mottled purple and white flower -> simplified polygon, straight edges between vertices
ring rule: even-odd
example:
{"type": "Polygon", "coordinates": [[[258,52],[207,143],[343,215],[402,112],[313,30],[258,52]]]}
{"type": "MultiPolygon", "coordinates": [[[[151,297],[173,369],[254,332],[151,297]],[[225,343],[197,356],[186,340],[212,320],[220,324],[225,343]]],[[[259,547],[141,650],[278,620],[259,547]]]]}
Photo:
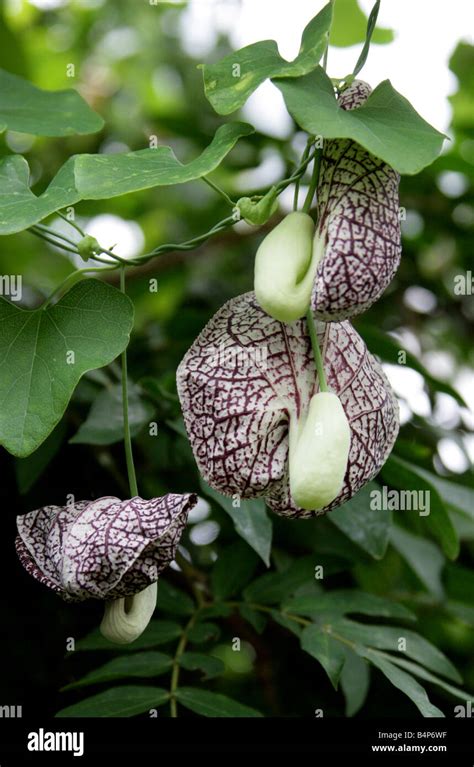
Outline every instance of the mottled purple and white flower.
{"type": "MultiPolygon", "coordinates": [[[[346,319],[366,310],[379,298],[391,281],[399,265],[401,250],[399,193],[399,174],[386,163],[373,155],[353,140],[338,138],[324,141],[317,192],[318,218],[314,248],[319,241],[322,256],[318,264],[311,299],[311,306],[317,318],[327,321],[346,319]]],[[[363,105],[372,91],[367,83],[357,80],[339,98],[339,106],[345,110],[354,110],[363,105]]]]}
{"type": "Polygon", "coordinates": [[[30,574],[60,595],[66,601],[77,602],[92,598],[110,602],[102,629],[113,641],[132,641],[147,625],[156,604],[156,582],[160,574],[172,561],[187,520],[188,512],[198,500],[195,495],[169,494],[149,501],[138,497],[123,501],[115,497],[105,497],[92,501],[81,501],[65,506],[47,506],[17,517],[18,535],[16,541],[17,552],[24,567],[30,574]]]}
{"type": "MultiPolygon", "coordinates": [[[[323,513],[345,502],[378,472],[390,453],[398,432],[398,404],[380,365],[368,351],[363,341],[349,322],[316,323],[329,390],[338,396],[350,428],[350,439],[347,466],[340,491],[333,501],[322,507],[308,510],[297,505],[291,495],[290,448],[292,427],[304,423],[319,387],[308,329],[304,319],[287,325],[271,318],[259,305],[253,293],[247,293],[231,300],[220,309],[200,334],[181,362],[177,374],[177,385],[187,431],[199,470],[210,485],[225,495],[239,495],[242,499],[263,496],[271,510],[284,516],[305,518],[323,513]],[[223,350],[221,355],[216,355],[215,349],[223,350]]],[[[315,461],[310,450],[304,461],[315,461]]],[[[327,433],[322,439],[332,439],[327,433]]]]}
{"type": "MultiPolygon", "coordinates": [[[[316,318],[328,321],[347,319],[367,309],[379,298],[391,281],[399,264],[401,253],[399,202],[398,192],[399,174],[352,139],[337,138],[323,141],[317,189],[317,225],[308,213],[297,211],[290,213],[263,239],[256,253],[254,289],[259,304],[272,318],[285,322],[292,322],[305,316],[310,305],[316,318]]],[[[345,110],[356,110],[353,121],[357,122],[357,108],[362,107],[370,92],[370,87],[361,81],[355,81],[339,98],[340,107],[345,110]]]]}

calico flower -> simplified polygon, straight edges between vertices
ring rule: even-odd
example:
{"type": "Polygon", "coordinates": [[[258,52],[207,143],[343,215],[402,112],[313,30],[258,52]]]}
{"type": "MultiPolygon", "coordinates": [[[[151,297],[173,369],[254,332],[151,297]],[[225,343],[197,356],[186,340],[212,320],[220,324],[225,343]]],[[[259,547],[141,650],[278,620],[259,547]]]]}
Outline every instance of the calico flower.
{"type": "MultiPolygon", "coordinates": [[[[324,141],[317,188],[317,222],[316,229],[310,216],[302,212],[292,212],[266,236],[257,251],[255,263],[255,293],[262,308],[277,320],[291,322],[304,316],[310,304],[316,318],[328,321],[346,319],[366,310],[381,296],[393,278],[400,261],[401,245],[398,187],[400,174],[351,139],[338,138],[324,141]]],[[[345,110],[356,110],[364,104],[370,93],[370,85],[356,80],[339,98],[339,106],[345,110]]]]}
{"type": "MultiPolygon", "coordinates": [[[[246,498],[263,497],[274,512],[289,517],[309,517],[323,513],[345,502],[378,473],[393,447],[398,431],[398,404],[383,371],[349,322],[316,323],[329,391],[329,399],[322,401],[306,320],[300,320],[286,325],[270,317],[259,305],[253,293],[247,293],[231,300],[222,307],[203,330],[185,356],[178,369],[177,384],[187,432],[199,470],[209,484],[224,495],[246,498]],[[337,462],[337,456],[348,448],[337,495],[309,509],[307,501],[321,491],[328,460],[337,462]],[[323,478],[314,494],[315,477],[323,478]],[[349,428],[345,435],[344,420],[349,428]],[[292,494],[293,487],[300,502],[292,494]]],[[[341,460],[335,470],[341,472],[341,460]]]]}
{"type": "Polygon", "coordinates": [[[123,642],[133,641],[146,627],[156,604],[156,582],[160,574],[172,561],[187,519],[188,512],[198,500],[194,495],[169,494],[160,498],[147,500],[137,497],[123,501],[113,497],[103,497],[94,501],[81,501],[65,506],[47,506],[17,517],[18,535],[16,541],[17,552],[24,567],[30,574],[60,595],[66,601],[77,602],[89,599],[105,600],[107,604],[102,630],[112,641],[123,642]]]}

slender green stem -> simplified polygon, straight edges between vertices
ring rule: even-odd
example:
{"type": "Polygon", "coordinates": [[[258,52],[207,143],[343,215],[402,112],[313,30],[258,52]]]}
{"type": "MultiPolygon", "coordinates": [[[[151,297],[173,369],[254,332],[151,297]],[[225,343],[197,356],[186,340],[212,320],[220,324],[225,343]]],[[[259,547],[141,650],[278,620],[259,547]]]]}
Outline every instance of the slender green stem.
{"type": "Polygon", "coordinates": [[[77,243],[66,236],[62,233],[56,231],[42,224],[39,223],[33,226],[34,229],[43,231],[46,234],[53,236],[62,240],[66,242],[70,245],[77,249],[77,243]]]}
{"type": "MultiPolygon", "coordinates": [[[[302,155],[300,165],[304,164],[308,157],[314,137],[310,136],[307,141],[304,151],[302,155]]],[[[295,185],[293,204],[293,210],[296,211],[298,207],[298,202],[300,182],[301,176],[298,176],[295,185]]]]}
{"type": "Polygon", "coordinates": [[[49,296],[43,304],[41,308],[45,309],[50,305],[52,301],[58,294],[63,292],[65,289],[70,287],[83,278],[88,273],[100,273],[109,271],[116,268],[114,267],[87,267],[73,272],[66,277],[63,281],[49,296]]]}
{"type": "Polygon", "coordinates": [[[207,232],[182,243],[167,243],[157,247],[156,249],[136,259],[134,263],[138,264],[142,264],[158,256],[171,251],[184,251],[191,250],[225,229],[229,228],[237,223],[236,219],[232,215],[219,222],[207,232]]]}
{"type": "MultiPolygon", "coordinates": [[[[121,356],[122,368],[122,397],[123,409],[124,431],[124,443],[129,484],[131,497],[138,497],[138,489],[134,464],[129,419],[128,394],[127,353],[125,348],[121,356]]],[[[120,273],[120,288],[122,293],[126,294],[125,285],[125,269],[123,266],[120,273]]]]}
{"type": "Polygon", "coordinates": [[[236,203],[230,198],[224,190],[215,183],[205,176],[200,179],[204,182],[215,191],[232,207],[234,207],[236,203]]]}
{"type": "Polygon", "coordinates": [[[329,44],[326,48],[323,56],[322,67],[325,70],[323,71],[327,71],[328,56],[329,48],[329,44]]]}
{"type": "Polygon", "coordinates": [[[59,241],[56,241],[42,231],[35,227],[31,227],[28,231],[38,237],[42,239],[52,245],[60,249],[73,253],[77,255],[78,253],[77,247],[73,248],[59,241]]]}
{"type": "Polygon", "coordinates": [[[322,152],[319,147],[316,153],[315,153],[313,169],[312,175],[305,201],[302,208],[302,212],[308,213],[310,209],[317,186],[319,178],[320,167],[321,163],[321,156],[322,152]]]}
{"type": "Polygon", "coordinates": [[[179,685],[180,665],[180,661],[188,642],[188,636],[189,632],[193,627],[196,621],[199,612],[199,608],[191,617],[185,627],[177,647],[173,661],[170,686],[170,713],[172,718],[178,718],[176,693],[179,685]]]}
{"type": "Polygon", "coordinates": [[[67,222],[67,223],[75,229],[80,233],[82,237],[86,237],[86,234],[78,224],[74,221],[70,219],[62,213],[60,211],[56,211],[57,215],[67,222]]]}
{"type": "Polygon", "coordinates": [[[315,321],[311,308],[309,308],[306,314],[306,319],[311,341],[316,370],[319,382],[319,387],[321,392],[327,392],[328,388],[324,368],[323,360],[319,344],[315,321]]]}

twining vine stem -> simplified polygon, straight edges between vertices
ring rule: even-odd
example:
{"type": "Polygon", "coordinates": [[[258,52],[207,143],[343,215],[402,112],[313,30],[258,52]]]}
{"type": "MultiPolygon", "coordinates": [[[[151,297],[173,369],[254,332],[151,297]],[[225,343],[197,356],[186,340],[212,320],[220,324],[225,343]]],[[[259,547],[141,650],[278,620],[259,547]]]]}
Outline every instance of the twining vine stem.
{"type": "MultiPolygon", "coordinates": [[[[127,354],[126,349],[122,352],[121,359],[123,419],[124,423],[124,442],[127,470],[130,489],[131,498],[138,496],[138,489],[134,464],[129,418],[128,394],[127,354]]],[[[125,283],[125,270],[122,266],[120,273],[120,288],[122,293],[126,294],[125,283]]]]}

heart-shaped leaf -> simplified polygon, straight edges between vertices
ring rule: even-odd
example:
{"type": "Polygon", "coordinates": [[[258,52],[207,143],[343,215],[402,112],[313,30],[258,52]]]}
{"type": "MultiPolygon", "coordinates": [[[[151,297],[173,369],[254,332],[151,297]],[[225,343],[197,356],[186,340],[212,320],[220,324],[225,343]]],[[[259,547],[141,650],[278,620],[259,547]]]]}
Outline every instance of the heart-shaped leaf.
{"type": "MultiPolygon", "coordinates": [[[[221,308],[198,337],[180,364],[177,374],[178,389],[187,431],[200,472],[208,483],[222,494],[243,498],[264,497],[272,510],[285,516],[310,517],[315,512],[299,509],[293,502],[289,491],[288,462],[289,421],[306,413],[312,397],[319,389],[306,321],[302,320],[286,325],[274,320],[259,307],[252,292],[231,300],[221,308]]],[[[318,325],[318,333],[329,388],[339,396],[351,430],[348,465],[341,493],[321,513],[343,503],[376,474],[388,456],[398,432],[398,406],[381,367],[368,352],[362,340],[348,322],[318,325]]]]}
{"type": "Polygon", "coordinates": [[[312,19],[303,31],[299,53],[291,63],[280,57],[277,44],[274,40],[267,40],[254,43],[230,54],[216,63],[203,66],[203,71],[205,94],[215,110],[220,114],[229,114],[243,105],[258,86],[270,77],[296,77],[311,71],[318,63],[327,45],[332,18],[332,3],[328,3],[317,16],[312,19]]]}
{"type": "Polygon", "coordinates": [[[107,365],[126,348],[133,323],[133,306],[130,300],[119,291],[97,280],[86,280],[75,285],[56,305],[31,311],[24,310],[0,297],[0,321],[2,328],[0,347],[0,443],[12,454],[22,457],[30,454],[43,442],[61,418],[80,378],[86,371],[107,365]]]}
{"type": "Polygon", "coordinates": [[[42,90],[23,78],[0,69],[0,133],[7,129],[40,136],[58,137],[79,134],[88,134],[98,132],[105,123],[100,116],[92,111],[76,90],[48,91],[42,90]]]}
{"type": "Polygon", "coordinates": [[[170,147],[163,146],[120,154],[88,155],[76,155],[67,160],[43,194],[37,196],[29,189],[29,167],[25,159],[19,156],[8,156],[0,160],[0,234],[9,234],[24,230],[60,209],[74,204],[83,199],[104,199],[151,187],[184,183],[205,176],[215,169],[234,146],[239,138],[251,134],[254,129],[246,123],[230,123],[219,127],[212,141],[197,158],[186,164],[179,163],[170,147]]]}
{"type": "Polygon", "coordinates": [[[402,174],[415,174],[434,161],[439,154],[445,137],[420,117],[408,100],[396,91],[387,79],[377,86],[363,105],[356,109],[345,111],[341,109],[335,97],[333,83],[319,65],[315,70],[301,77],[273,80],[284,96],[287,109],[301,127],[309,133],[329,139],[342,138],[352,139],[363,146],[366,150],[402,174]]]}
{"type": "MultiPolygon", "coordinates": [[[[401,244],[398,189],[400,176],[386,163],[376,157],[355,141],[348,139],[333,139],[324,141],[317,193],[318,209],[318,224],[316,238],[322,243],[323,256],[318,266],[313,286],[311,305],[316,317],[325,320],[344,319],[364,311],[378,299],[390,282],[399,264],[401,252],[401,244]]],[[[361,81],[357,81],[341,95],[337,107],[345,111],[361,109],[370,92],[370,87],[361,81]]]]}

